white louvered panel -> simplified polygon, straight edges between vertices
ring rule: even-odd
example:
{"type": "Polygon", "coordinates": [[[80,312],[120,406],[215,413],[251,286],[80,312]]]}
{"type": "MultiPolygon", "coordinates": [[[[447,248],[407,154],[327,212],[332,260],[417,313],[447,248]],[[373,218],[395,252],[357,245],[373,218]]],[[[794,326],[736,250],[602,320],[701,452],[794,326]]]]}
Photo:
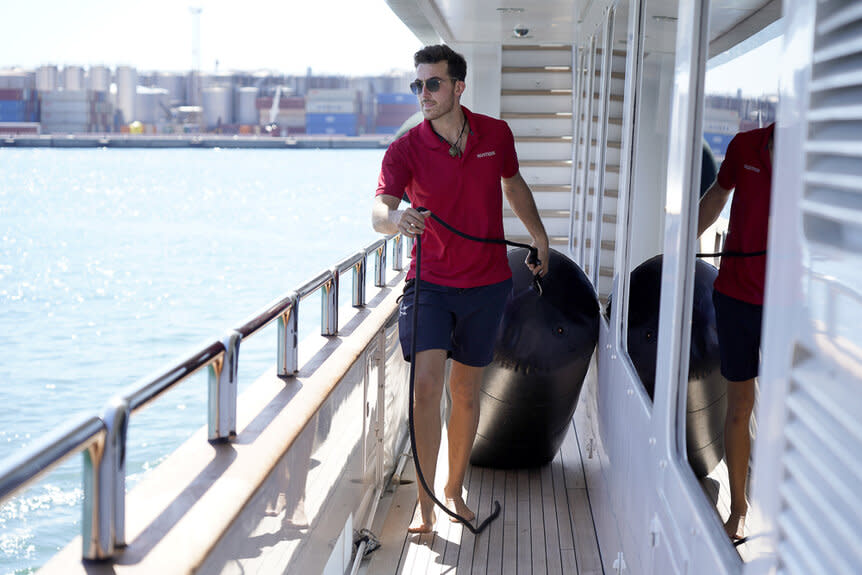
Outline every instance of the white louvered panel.
{"type": "Polygon", "coordinates": [[[803,325],[808,328],[797,336],[798,357],[803,357],[791,370],[786,402],[787,412],[781,466],[784,473],[778,490],[783,508],[778,518],[779,573],[859,574],[862,563],[862,518],[858,515],[862,505],[862,303],[862,173],[862,3],[825,0],[817,3],[809,99],[807,139],[804,146],[803,197],[799,205],[805,248],[806,288],[803,325]]]}

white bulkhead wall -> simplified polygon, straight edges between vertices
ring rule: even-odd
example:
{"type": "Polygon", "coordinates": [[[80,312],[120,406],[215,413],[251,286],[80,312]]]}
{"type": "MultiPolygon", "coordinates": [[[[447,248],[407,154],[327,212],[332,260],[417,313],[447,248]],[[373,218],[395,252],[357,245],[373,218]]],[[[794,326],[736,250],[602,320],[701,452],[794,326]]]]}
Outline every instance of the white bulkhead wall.
{"type": "Polygon", "coordinates": [[[502,58],[500,45],[492,44],[464,44],[453,45],[453,49],[464,55],[468,64],[466,83],[466,90],[461,99],[461,103],[472,111],[498,118],[500,117],[501,80],[502,58]]]}

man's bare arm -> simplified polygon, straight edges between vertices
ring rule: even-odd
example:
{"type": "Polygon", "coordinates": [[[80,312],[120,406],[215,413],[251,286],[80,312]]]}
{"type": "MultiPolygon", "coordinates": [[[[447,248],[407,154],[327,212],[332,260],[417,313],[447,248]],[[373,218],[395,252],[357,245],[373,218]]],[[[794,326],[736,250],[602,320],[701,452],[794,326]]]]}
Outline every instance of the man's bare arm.
{"type": "Polygon", "coordinates": [[[375,231],[386,234],[401,233],[409,237],[413,237],[424,232],[425,226],[424,221],[428,214],[423,214],[411,207],[404,209],[398,209],[402,199],[386,194],[382,194],[375,197],[375,201],[372,213],[372,224],[375,231]]]}
{"type": "Polygon", "coordinates": [[[705,230],[716,221],[726,203],[731,191],[724,188],[718,184],[717,179],[710,187],[700,200],[699,204],[697,237],[700,237],[705,230]]]}
{"type": "Polygon", "coordinates": [[[510,206],[516,215],[524,224],[533,240],[533,245],[537,248],[540,265],[536,267],[531,267],[534,273],[539,273],[543,275],[548,271],[549,240],[535,203],[531,190],[519,172],[512,177],[502,179],[503,189],[510,206]]]}

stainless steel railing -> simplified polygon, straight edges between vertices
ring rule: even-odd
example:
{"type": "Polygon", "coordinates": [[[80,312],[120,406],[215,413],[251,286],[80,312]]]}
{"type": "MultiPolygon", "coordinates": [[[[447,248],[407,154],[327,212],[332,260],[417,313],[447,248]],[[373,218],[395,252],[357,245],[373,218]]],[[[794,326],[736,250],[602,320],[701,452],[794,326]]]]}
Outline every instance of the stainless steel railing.
{"type": "Polygon", "coordinates": [[[392,245],[392,270],[402,271],[402,236],[390,235],[377,241],[317,275],[289,294],[274,301],[242,324],[161,373],[145,377],[109,400],[100,414],[83,417],[0,463],[0,505],[73,454],[84,452],[82,538],[84,559],[109,559],[125,545],[125,465],[126,433],[130,416],[185,379],[204,367],[208,368],[208,438],[211,443],[229,441],[236,436],[237,369],[241,342],[278,319],[277,372],[280,377],[293,377],[298,371],[298,317],[301,301],[317,291],[321,292],[321,335],[329,336],[338,334],[338,298],[340,278],[347,271],[353,271],[352,306],[361,307],[366,304],[365,289],[368,258],[373,255],[375,263],[374,286],[386,286],[387,246],[392,245]]]}

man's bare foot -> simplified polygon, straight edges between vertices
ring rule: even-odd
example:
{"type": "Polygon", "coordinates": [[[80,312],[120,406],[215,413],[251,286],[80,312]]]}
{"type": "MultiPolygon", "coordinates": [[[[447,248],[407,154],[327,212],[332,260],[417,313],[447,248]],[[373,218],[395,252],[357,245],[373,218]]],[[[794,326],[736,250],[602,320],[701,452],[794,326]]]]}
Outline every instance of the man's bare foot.
{"type": "Polygon", "coordinates": [[[422,512],[421,505],[417,504],[412,521],[408,527],[407,532],[419,534],[429,533],[433,532],[436,520],[436,516],[432,507],[427,514],[422,512]]]}
{"type": "Polygon", "coordinates": [[[732,541],[744,539],[744,534],[745,512],[741,513],[731,512],[727,520],[724,525],[725,531],[732,541]]]}
{"type": "MultiPolygon", "coordinates": [[[[475,514],[466,504],[460,494],[452,496],[447,494],[445,497],[445,501],[448,508],[464,518],[469,522],[472,522],[475,518],[475,514]]],[[[458,519],[450,516],[450,520],[453,522],[458,522],[458,519]]]]}

